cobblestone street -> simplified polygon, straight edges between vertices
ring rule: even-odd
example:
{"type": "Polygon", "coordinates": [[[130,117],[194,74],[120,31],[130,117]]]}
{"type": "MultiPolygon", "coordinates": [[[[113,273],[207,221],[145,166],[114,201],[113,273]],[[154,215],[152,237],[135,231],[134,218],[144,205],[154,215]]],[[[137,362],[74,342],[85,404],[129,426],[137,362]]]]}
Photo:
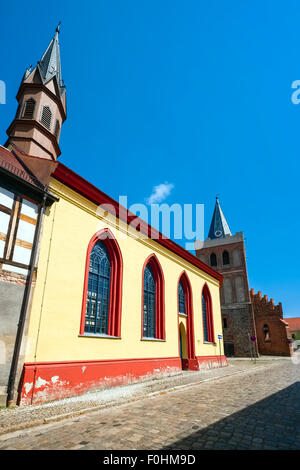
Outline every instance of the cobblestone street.
{"type": "Polygon", "coordinates": [[[85,415],[0,436],[0,449],[118,449],[122,450],[143,449],[186,449],[190,450],[207,449],[300,449],[300,364],[295,365],[289,360],[274,360],[263,366],[256,368],[248,367],[239,374],[224,377],[168,392],[162,390],[161,394],[111,408],[91,412],[85,415]]]}

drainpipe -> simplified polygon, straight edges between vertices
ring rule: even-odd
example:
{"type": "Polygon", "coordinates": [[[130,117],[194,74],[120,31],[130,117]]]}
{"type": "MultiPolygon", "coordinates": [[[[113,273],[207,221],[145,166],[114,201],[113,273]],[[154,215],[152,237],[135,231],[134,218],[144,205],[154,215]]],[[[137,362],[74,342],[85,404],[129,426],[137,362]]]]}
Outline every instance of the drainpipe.
{"type": "Polygon", "coordinates": [[[7,407],[12,407],[14,403],[14,391],[21,346],[28,305],[30,297],[32,281],[36,262],[37,255],[43,216],[45,211],[47,194],[45,191],[38,215],[36,228],[34,237],[29,266],[29,270],[26,282],[23,298],[20,314],[15,343],[7,389],[7,407]]]}

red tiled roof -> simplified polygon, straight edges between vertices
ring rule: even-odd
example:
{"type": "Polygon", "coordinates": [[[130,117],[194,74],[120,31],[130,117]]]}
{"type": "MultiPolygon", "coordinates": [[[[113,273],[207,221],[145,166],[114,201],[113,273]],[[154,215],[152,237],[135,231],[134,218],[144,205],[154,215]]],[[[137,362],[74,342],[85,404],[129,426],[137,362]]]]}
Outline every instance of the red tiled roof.
{"type": "Polygon", "coordinates": [[[296,317],[294,318],[284,318],[284,321],[289,324],[288,325],[291,331],[295,331],[300,330],[300,317],[296,317]]]}
{"type": "Polygon", "coordinates": [[[37,187],[41,188],[42,184],[35,176],[26,166],[22,160],[18,155],[17,151],[11,151],[4,147],[0,145],[0,167],[3,168],[18,177],[28,182],[37,187]]]}

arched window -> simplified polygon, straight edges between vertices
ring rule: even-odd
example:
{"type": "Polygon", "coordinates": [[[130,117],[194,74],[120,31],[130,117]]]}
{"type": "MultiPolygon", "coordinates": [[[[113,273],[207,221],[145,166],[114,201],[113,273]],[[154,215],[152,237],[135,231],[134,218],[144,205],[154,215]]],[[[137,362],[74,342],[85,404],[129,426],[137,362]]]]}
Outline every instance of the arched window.
{"type": "Polygon", "coordinates": [[[94,236],[89,243],[87,254],[82,311],[80,330],[80,334],[106,335],[120,338],[122,291],[122,256],[118,245],[111,232],[107,228],[94,236]]]}
{"type": "Polygon", "coordinates": [[[187,366],[188,368],[193,367],[191,362],[196,358],[195,354],[194,335],[193,307],[192,292],[191,284],[187,275],[184,270],[179,279],[178,286],[178,314],[186,314],[186,338],[187,358],[189,362],[187,366]]]}
{"type": "Polygon", "coordinates": [[[228,251],[225,250],[222,255],[223,265],[226,265],[230,264],[230,260],[228,251]]]}
{"type": "Polygon", "coordinates": [[[217,266],[217,258],[215,253],[212,253],[210,256],[210,264],[212,267],[217,266]]]}
{"type": "Polygon", "coordinates": [[[143,284],[142,315],[142,338],[146,339],[148,338],[165,339],[164,299],[164,280],[161,267],[155,255],[151,255],[145,262],[143,272],[143,284]]]}
{"type": "Polygon", "coordinates": [[[41,114],[40,121],[46,128],[50,130],[51,126],[52,117],[52,113],[50,107],[48,106],[43,106],[42,109],[41,114]]]}
{"type": "Polygon", "coordinates": [[[269,328],[267,324],[266,323],[263,327],[264,342],[265,341],[270,341],[270,332],[269,328]]]}
{"type": "Polygon", "coordinates": [[[203,323],[203,327],[204,341],[207,342],[215,342],[214,337],[213,317],[212,306],[212,302],[210,292],[208,288],[207,284],[205,284],[202,293],[202,307],[203,323]]]}
{"type": "Polygon", "coordinates": [[[32,119],[34,115],[35,106],[36,102],[33,98],[29,98],[24,104],[22,117],[26,119],[32,119]]]}
{"type": "Polygon", "coordinates": [[[104,244],[102,241],[98,241],[94,246],[91,252],[89,274],[87,297],[85,323],[85,333],[102,334],[108,334],[108,324],[109,296],[110,291],[111,269],[110,262],[108,254],[104,244]]]}
{"type": "Polygon", "coordinates": [[[179,313],[182,314],[186,315],[187,314],[186,309],[186,302],[184,290],[181,281],[179,281],[178,288],[178,299],[179,309],[179,313]]]}
{"type": "Polygon", "coordinates": [[[148,264],[144,271],[144,298],[143,307],[144,311],[143,320],[143,337],[150,337],[155,338],[155,330],[156,298],[156,289],[154,276],[151,268],[148,264]]]}

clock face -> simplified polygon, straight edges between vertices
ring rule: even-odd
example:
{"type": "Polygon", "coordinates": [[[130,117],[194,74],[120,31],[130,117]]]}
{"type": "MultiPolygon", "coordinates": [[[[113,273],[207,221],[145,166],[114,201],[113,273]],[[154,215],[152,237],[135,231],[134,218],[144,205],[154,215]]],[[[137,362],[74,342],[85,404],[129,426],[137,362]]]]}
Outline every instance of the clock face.
{"type": "Polygon", "coordinates": [[[215,236],[218,237],[220,237],[222,235],[222,231],[218,230],[215,231],[215,236]]]}

